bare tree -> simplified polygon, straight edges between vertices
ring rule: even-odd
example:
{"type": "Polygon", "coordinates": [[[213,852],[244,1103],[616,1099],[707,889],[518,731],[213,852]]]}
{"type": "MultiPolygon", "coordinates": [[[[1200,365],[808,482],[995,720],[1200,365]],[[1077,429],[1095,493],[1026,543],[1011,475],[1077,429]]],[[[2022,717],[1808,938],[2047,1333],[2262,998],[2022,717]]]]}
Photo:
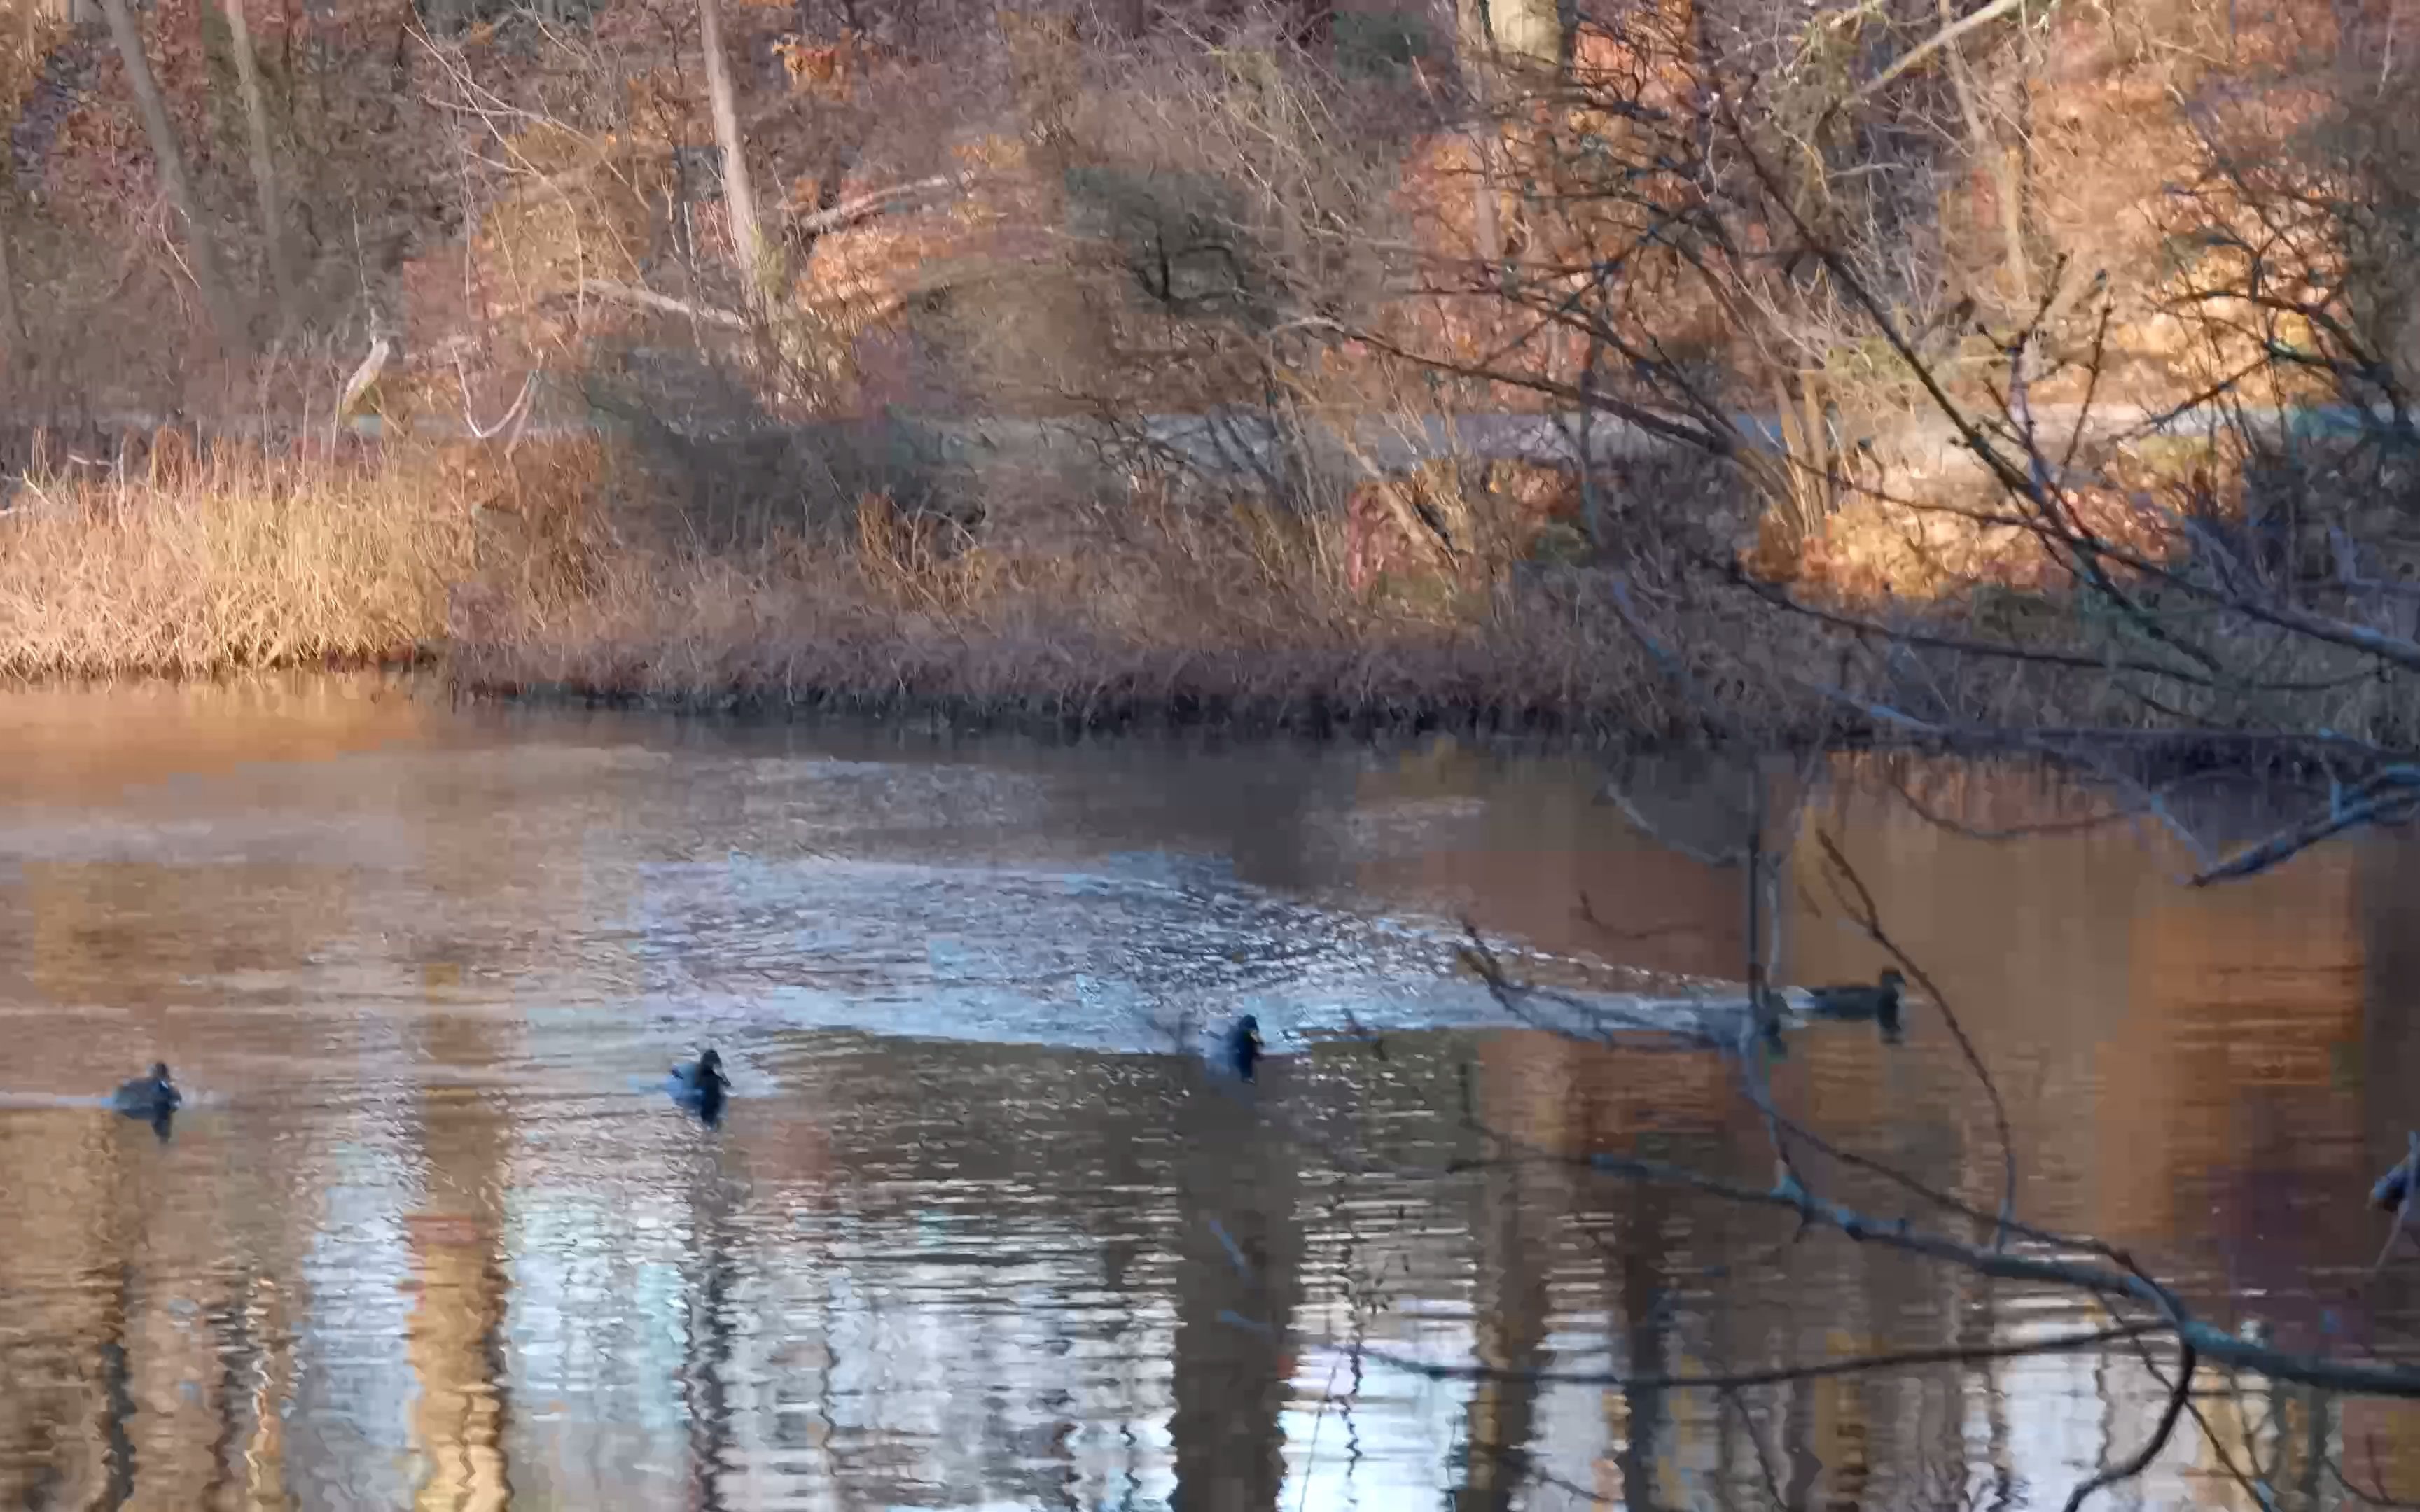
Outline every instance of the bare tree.
{"type": "Polygon", "coordinates": [[[721,183],[736,255],[745,285],[747,302],[751,310],[762,310],[775,292],[779,253],[766,240],[754,198],[723,35],[721,0],[697,0],[710,116],[721,162],[721,183]]]}
{"type": "Polygon", "coordinates": [[[282,311],[298,291],[283,215],[271,142],[269,116],[243,0],[225,0],[225,7],[246,118],[251,170],[255,184],[260,227],[271,277],[273,296],[282,311]]]}
{"type": "Polygon", "coordinates": [[[126,0],[100,0],[133,94],[165,193],[186,230],[186,254],[196,287],[220,343],[239,352],[249,347],[249,333],[240,306],[225,278],[170,117],[146,54],[141,30],[126,0]]]}
{"type": "MultiPolygon", "coordinates": [[[[1589,418],[1621,445],[1697,451],[1763,500],[1778,553],[1701,537],[1680,565],[1702,586],[1744,593],[1782,618],[1762,627],[1774,654],[1737,658],[1715,682],[1760,691],[1721,703],[1690,690],[1714,726],[1745,734],[1755,702],[1778,689],[1829,710],[1832,733],[1855,739],[2023,751],[2065,762],[2195,848],[2203,881],[2261,869],[2344,830],[2420,816],[2420,764],[2408,754],[2420,717],[2420,594],[2409,586],[2414,424],[2388,319],[2413,305],[2362,291],[2410,261],[2420,197],[2390,182],[2392,131],[2348,105],[2341,158],[2291,175],[2288,153],[2209,149],[2210,174],[2191,193],[2210,208],[2179,234],[2207,251],[2174,307],[2209,332],[2210,369],[2155,403],[2110,404],[2116,295],[2105,274],[2071,267],[2039,280],[2026,253],[2024,167],[1962,50],[2016,8],[1994,3],[1938,23],[1865,78],[1807,64],[1813,103],[1771,94],[1751,53],[1710,49],[1675,18],[1596,11],[1580,15],[1567,68],[1496,70],[1473,100],[1506,167],[1477,166],[1478,192],[1515,212],[1499,255],[1378,239],[1342,205],[1295,206],[1266,191],[1268,168],[1233,177],[1228,244],[1312,246],[1261,280],[1254,305],[1279,332],[1318,331],[1435,374],[1589,418]],[[1932,309],[1944,270],[1914,265],[1854,187],[1901,165],[1835,159],[1860,138],[1837,124],[1924,83],[1927,62],[1947,65],[1944,130],[1973,148],[1964,168],[2000,185],[1992,255],[2006,269],[2010,318],[1979,324],[1974,304],[1932,309]],[[2319,786],[2314,811],[2259,845],[2229,850],[2177,818],[2156,760],[2215,746],[2288,760],[2319,786]],[[1849,501],[1903,532],[1917,561],[1942,530],[1974,537],[1974,561],[1924,597],[1856,598],[1792,581],[1797,549],[1849,501]],[[1390,262],[1388,301],[1348,305],[1321,271],[1364,254],[1390,262]],[[2138,463],[2141,441],[2198,434],[2213,451],[2204,474],[2158,476],[2138,463]],[[1853,363],[1896,417],[1846,414],[1839,371],[1853,363]],[[2351,441],[2313,443],[2297,413],[2333,397],[2351,441]],[[1475,336],[1453,330],[1466,310],[1485,313],[1475,336]]],[[[1630,502],[1637,535],[1690,540],[1687,497],[1630,502]]],[[[1609,517],[1585,450],[1578,459],[1590,520],[1609,517]]],[[[1683,669],[1688,656],[1638,622],[1660,664],[1683,669]]],[[[1622,565],[1601,536],[1611,590],[1626,593],[1622,565]]]]}
{"type": "Polygon", "coordinates": [[[7,356],[0,359],[0,371],[21,370],[26,360],[26,332],[17,297],[15,270],[9,244],[12,237],[9,209],[13,194],[0,195],[0,340],[8,344],[7,356]]]}
{"type": "Polygon", "coordinates": [[[1458,50],[1464,73],[1483,108],[1466,131],[1472,156],[1471,191],[1474,253],[1484,263],[1495,263],[1505,254],[1499,205],[1502,147],[1491,107],[1525,96],[1541,76],[1550,76],[1565,56],[1569,44],[1564,13],[1552,0],[1456,0],[1455,16],[1458,50]]]}

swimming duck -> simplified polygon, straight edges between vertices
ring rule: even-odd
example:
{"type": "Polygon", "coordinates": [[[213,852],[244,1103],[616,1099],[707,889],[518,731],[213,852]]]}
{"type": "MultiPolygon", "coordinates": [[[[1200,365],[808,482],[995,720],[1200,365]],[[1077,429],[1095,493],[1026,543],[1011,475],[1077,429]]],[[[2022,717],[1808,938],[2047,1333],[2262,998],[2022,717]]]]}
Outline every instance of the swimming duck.
{"type": "Polygon", "coordinates": [[[1245,1081],[1255,1081],[1255,1068],[1264,1052],[1256,1016],[1249,1013],[1242,1016],[1227,1032],[1221,1041],[1220,1057],[1222,1065],[1245,1081]]]}
{"type": "Polygon", "coordinates": [[[1901,991],[1905,980],[1898,968],[1885,968],[1874,985],[1855,984],[1818,987],[1807,990],[1811,1012],[1818,1017],[1853,1021],[1873,1020],[1885,1039],[1896,1041],[1901,1033],[1901,991]]]}
{"type": "Polygon", "coordinates": [[[157,1121],[164,1119],[181,1104],[181,1095],[172,1083],[169,1067],[163,1062],[155,1062],[146,1076],[127,1081],[118,1087],[112,1098],[114,1107],[122,1115],[157,1121]]]}
{"type": "Polygon", "coordinates": [[[673,1095],[676,1102],[697,1113],[703,1121],[711,1124],[718,1119],[729,1088],[718,1052],[710,1047],[704,1049],[696,1062],[676,1064],[672,1071],[673,1095]]]}

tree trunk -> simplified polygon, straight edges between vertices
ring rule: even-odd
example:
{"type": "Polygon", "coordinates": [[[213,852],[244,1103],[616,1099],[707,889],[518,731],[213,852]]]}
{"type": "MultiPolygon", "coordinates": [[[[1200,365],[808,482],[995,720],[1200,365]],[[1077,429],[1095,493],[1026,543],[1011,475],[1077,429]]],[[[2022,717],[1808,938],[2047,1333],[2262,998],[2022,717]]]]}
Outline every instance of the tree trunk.
{"type": "Polygon", "coordinates": [[[697,0],[710,115],[721,161],[721,180],[735,248],[745,285],[747,304],[752,311],[760,311],[773,293],[769,250],[757,217],[721,30],[721,0],[697,0]]]}
{"type": "Polygon", "coordinates": [[[1464,65],[1492,75],[1510,70],[1551,70],[1558,67],[1569,49],[1569,25],[1559,0],[1457,0],[1456,11],[1459,48],[1464,65]]]}
{"type": "Polygon", "coordinates": [[[1492,276],[1499,276],[1504,246],[1499,217],[1499,199],[1494,158],[1497,139],[1493,123],[1483,123],[1469,133],[1473,170],[1472,193],[1473,247],[1475,256],[1489,267],[1492,276]]]}
{"type": "Polygon", "coordinates": [[[1569,49],[1568,29],[1560,0],[1455,0],[1456,48],[1466,77],[1474,82],[1482,117],[1469,136],[1475,156],[1472,208],[1475,253],[1481,260],[1495,264],[1502,259],[1505,239],[1500,218],[1497,157],[1504,147],[1504,112],[1543,78],[1550,78],[1569,49]]]}
{"type": "Polygon", "coordinates": [[[0,341],[7,342],[7,353],[0,360],[0,374],[13,374],[23,369],[26,361],[27,339],[16,293],[8,227],[5,213],[0,213],[0,341]]]}
{"type": "Polygon", "coordinates": [[[271,148],[268,115],[242,0],[224,0],[247,120],[251,165],[273,294],[282,318],[297,285],[289,260],[271,148]]]}
{"type": "MultiPolygon", "coordinates": [[[[2032,317],[2033,280],[2024,244],[2024,162],[2018,148],[2003,145],[1983,112],[1980,87],[1959,44],[1949,45],[1949,72],[1954,92],[1968,132],[1970,152],[1990,175],[2001,222],[2004,264],[2008,278],[2010,315],[2022,320],[2032,317]]],[[[1941,13],[1946,26],[1956,23],[1949,0],[1941,0],[1941,13]]]]}
{"type": "Polygon", "coordinates": [[[172,206],[185,224],[188,260],[201,298],[220,341],[230,349],[242,350],[249,343],[240,309],[221,270],[171,121],[145,52],[140,30],[126,0],[99,0],[129,79],[163,185],[172,206]]]}

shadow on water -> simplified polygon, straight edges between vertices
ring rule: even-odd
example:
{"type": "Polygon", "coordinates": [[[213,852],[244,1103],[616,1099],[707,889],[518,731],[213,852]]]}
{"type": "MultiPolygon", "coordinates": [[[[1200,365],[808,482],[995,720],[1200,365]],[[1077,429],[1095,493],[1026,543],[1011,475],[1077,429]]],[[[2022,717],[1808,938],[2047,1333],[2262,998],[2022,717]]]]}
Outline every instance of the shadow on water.
{"type": "Polygon", "coordinates": [[[107,1480],[101,1504],[113,1509],[125,1506],[133,1497],[136,1486],[136,1449],[130,1428],[137,1410],[132,1392],[126,1335],[131,1313],[132,1276],[128,1267],[120,1265],[114,1273],[107,1328],[98,1349],[105,1406],[103,1437],[107,1480]]]}
{"type": "Polygon", "coordinates": [[[1176,1486],[1169,1505],[1180,1512],[1231,1512],[1276,1505],[1286,1473],[1281,1421],[1294,1376],[1292,1321],[1299,1295],[1302,1255],[1294,1143],[1260,1113],[1260,1097],[1275,1090],[1280,1069],[1272,1065],[1265,1082],[1248,1084],[1202,1074],[1181,1094],[1174,1120],[1181,1164],[1176,1175],[1176,1306],[1172,1365],[1173,1409],[1170,1421],[1176,1486]]]}
{"type": "Polygon", "coordinates": [[[721,1512],[727,1504],[721,1489],[733,1445],[733,1425],[727,1381],[733,1365],[736,1325],[734,1290],[738,1274],[726,1217],[725,1178],[720,1168],[702,1165],[695,1178],[692,1222],[697,1240],[694,1273],[690,1279],[691,1297],[684,1331],[689,1344],[680,1375],[682,1399],[689,1425],[687,1504],[703,1512],[721,1512]]]}
{"type": "MultiPolygon", "coordinates": [[[[2143,1442],[2160,1389],[2124,1352],[1971,1361],[1707,1392],[1668,1378],[1894,1348],[1996,1345],[2093,1322],[2071,1299],[1922,1266],[1688,1192],[1606,1183],[1586,1157],[1629,1151],[1761,1183],[1771,1154],[1722,1060],[1585,1045],[1508,1026],[1450,962],[1459,915],[1524,944],[1544,976],[1601,957],[1674,980],[1735,973],[1744,933],[1735,876],[1645,835],[1623,805],[1691,847],[1738,820],[1729,774],[1640,763],[1608,803],[1594,767],[1432,746],[1388,753],[1184,742],[1062,746],[885,731],[473,712],[321,682],[287,690],[23,694],[0,750],[0,995],[17,1080],[0,1094],[0,1504],[372,1507],[865,1505],[1257,1508],[2055,1505],[2096,1465],[2143,1442]],[[154,1140],[91,1095],[157,1056],[195,1093],[154,1140]],[[711,1041],[738,1083],[711,1126],[663,1095],[662,1068],[711,1041]],[[1205,1051],[1246,1012],[1270,1041],[1255,1083],[1215,1075],[1205,1051]],[[1404,1365],[1477,1363],[1487,1379],[1432,1379],[1404,1365]]],[[[2420,1319],[2420,1261],[2366,1276],[2381,1233],[2358,1196],[2401,1145],[2420,1072],[2420,847],[2347,847],[2236,890],[2180,892],[2131,836],[2091,832],[1992,846],[1923,825],[1852,782],[1819,811],[1959,1006],[2009,1095],[2029,1216],[2133,1247],[2218,1317],[2302,1346],[2407,1351],[2420,1319]]],[[[1801,1035],[1775,1093],[1827,1134],[1988,1206],[1999,1168],[1992,1127],[1939,1024],[1918,1013],[1897,1051],[1850,1024],[1801,1035]]],[[[2218,1458],[2247,1468],[2274,1506],[2338,1505],[2337,1477],[2420,1497],[2420,1421],[2394,1405],[2232,1385],[2209,1396],[2210,1450],[2172,1449],[2137,1489],[2154,1505],[2257,1505],[2218,1458]]],[[[1782,925],[1791,980],[1869,980],[1880,963],[1796,878],[1782,925]]],[[[2041,795],[1978,782],[2020,810],[2041,795]]]]}
{"type": "Polygon", "coordinates": [[[163,1145],[170,1141],[174,1133],[175,1110],[163,1107],[155,1109],[120,1108],[116,1110],[119,1118],[147,1125],[150,1129],[158,1142],[163,1145]]]}
{"type": "MultiPolygon", "coordinates": [[[[418,1122],[426,1178],[419,1201],[404,1220],[414,1301],[406,1324],[406,1353],[418,1398],[411,1424],[415,1506],[475,1509],[507,1507],[512,1495],[504,1445],[509,1425],[508,1367],[502,1336],[511,1282],[505,1267],[504,1196],[514,1131],[496,1093],[478,1087],[429,1085],[420,1088],[418,1122]]],[[[429,1021],[420,1051],[435,1065],[475,1068],[492,1064],[504,1050],[504,1035],[487,1022],[447,1015],[429,1021]]]]}

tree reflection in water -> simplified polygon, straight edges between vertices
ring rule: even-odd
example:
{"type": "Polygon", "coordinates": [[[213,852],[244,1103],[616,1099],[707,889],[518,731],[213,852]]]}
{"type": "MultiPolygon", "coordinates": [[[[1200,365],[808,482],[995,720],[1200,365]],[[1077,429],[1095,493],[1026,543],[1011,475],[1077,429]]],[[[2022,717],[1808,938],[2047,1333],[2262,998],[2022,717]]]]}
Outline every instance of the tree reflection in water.
{"type": "MultiPolygon", "coordinates": [[[[2098,1467],[2133,1455],[2163,1411],[2163,1385],[2125,1339],[2030,1357],[2011,1352],[2106,1326],[2071,1289],[1910,1255],[1771,1201],[1773,1151],[1727,1054],[1587,1043],[1511,1026],[1445,969],[1454,913],[1559,951],[1713,975],[1743,951],[1737,875],[1643,840],[1581,764],[1433,748],[1407,762],[1306,751],[905,743],[900,735],[520,716],[503,724],[303,703],[247,747],[234,716],[178,758],[200,692],[175,708],[67,701],[24,761],[26,803],[0,811],[0,1001],[19,1072],[0,1110],[0,1500],[15,1504],[1282,1506],[2055,1505],[2098,1467]],[[198,1092],[165,1146],[88,1099],[149,1050],[198,1092]],[[1277,1054],[1251,1088],[1213,1083],[1167,1031],[1258,1012],[1277,1054]],[[704,1130],[661,1099],[662,1065],[710,1040],[748,1071],[721,1127],[704,1130]],[[1653,1161],[1721,1184],[1642,1180],[1653,1161]],[[1916,1350],[1922,1363],[1804,1375],[1916,1350]]],[[[2221,1328],[2255,1316],[2281,1349],[2406,1356],[2420,1310],[2420,1264],[2361,1279],[2381,1234],[2359,1200],[2411,1123],[2413,852],[2347,847],[2218,894],[2173,892],[2131,836],[2082,830],[1991,844],[1924,824],[1846,786],[1801,817],[1836,832],[1892,932],[1945,986],[2008,1095],[2025,1219],[2118,1239],[2221,1328]]],[[[1988,1246],[2001,1155],[1962,1057],[1920,1004],[1897,1051],[1850,1025],[1807,1029],[1771,1075],[1774,1103],[1812,1131],[1985,1211],[1981,1227],[1801,1146],[1807,1181],[1876,1219],[1988,1246]]],[[[2299,1506],[2420,1494],[2420,1424],[2403,1405],[2263,1380],[2220,1369],[2135,1493],[2164,1504],[2299,1506]]],[[[1810,872],[1777,885],[1786,980],[1869,980],[1884,962],[1810,872]]],[[[1701,850],[1739,816],[1730,778],[1643,776],[1627,796],[1656,816],[1702,800],[1701,850]]]]}

